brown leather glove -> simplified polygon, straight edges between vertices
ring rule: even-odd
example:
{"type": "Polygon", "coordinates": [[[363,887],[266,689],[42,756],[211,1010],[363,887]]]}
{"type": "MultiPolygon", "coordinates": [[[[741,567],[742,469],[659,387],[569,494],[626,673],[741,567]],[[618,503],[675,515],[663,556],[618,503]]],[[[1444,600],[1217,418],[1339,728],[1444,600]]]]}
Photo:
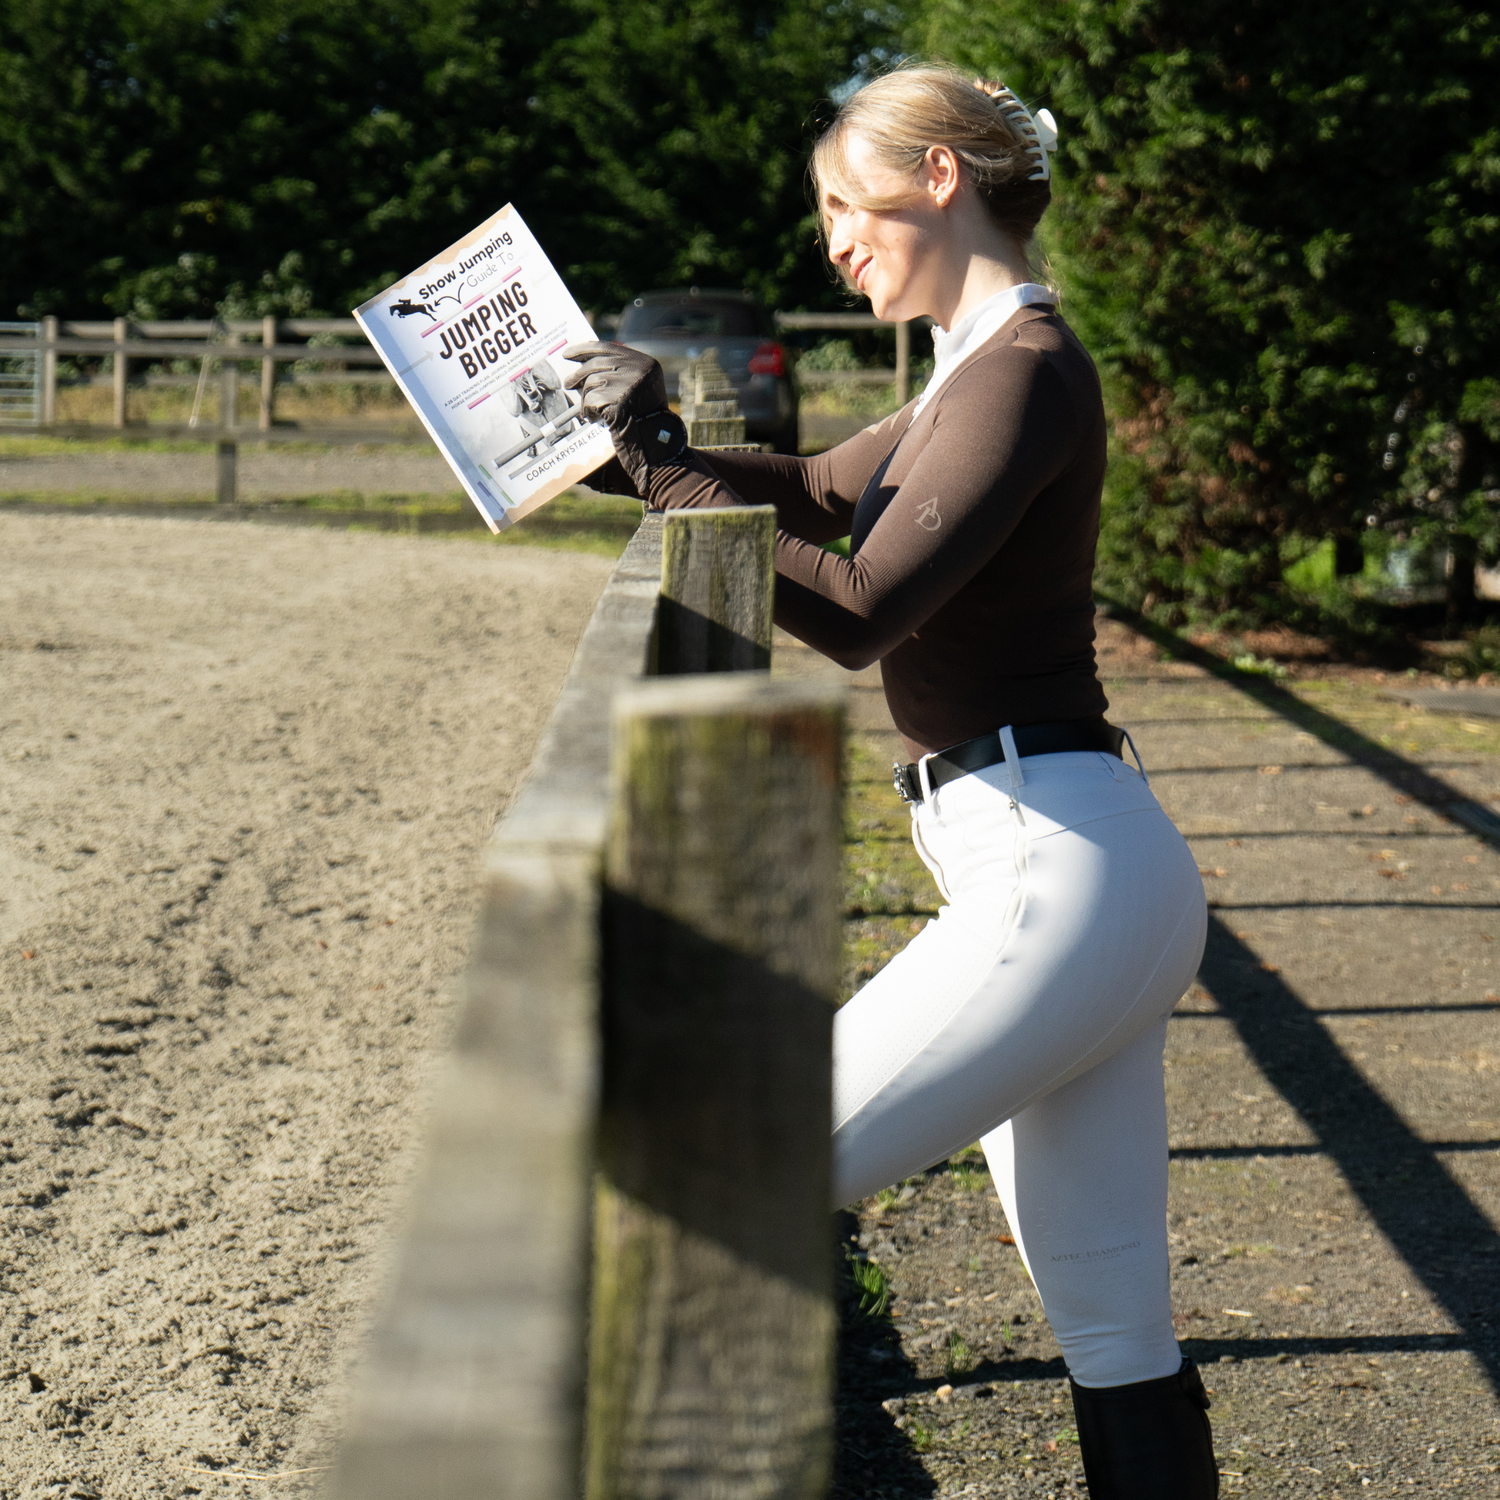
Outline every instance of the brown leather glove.
{"type": "Polygon", "coordinates": [[[644,495],[651,470],[681,461],[687,450],[686,430],[680,418],[668,409],[665,377],[658,360],[619,344],[599,342],[571,345],[561,351],[563,358],[579,364],[564,383],[567,389],[581,391],[583,413],[592,420],[603,420],[610,429],[618,458],[640,494],[644,495]]]}

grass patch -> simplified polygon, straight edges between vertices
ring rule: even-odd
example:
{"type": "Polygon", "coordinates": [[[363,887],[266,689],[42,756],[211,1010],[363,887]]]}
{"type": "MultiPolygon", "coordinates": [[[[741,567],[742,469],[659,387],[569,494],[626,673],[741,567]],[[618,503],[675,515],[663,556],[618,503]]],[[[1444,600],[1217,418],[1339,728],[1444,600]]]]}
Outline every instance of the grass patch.
{"type": "MultiPolygon", "coordinates": [[[[147,436],[144,428],[120,430],[101,424],[97,435],[80,436],[0,434],[0,461],[63,456],[78,457],[98,453],[203,453],[217,441],[212,435],[192,439],[147,436]]],[[[252,426],[243,430],[238,444],[243,448],[270,447],[282,454],[326,454],[332,452],[356,454],[400,448],[436,454],[436,447],[418,430],[410,438],[395,442],[372,433],[368,443],[331,443],[320,441],[314,432],[307,437],[265,442],[252,426]]]]}
{"type": "MultiPolygon", "coordinates": [[[[412,409],[393,382],[376,384],[331,382],[312,385],[278,384],[274,400],[275,420],[335,424],[365,421],[386,423],[414,421],[412,409]]],[[[196,392],[196,380],[186,384],[155,387],[132,382],[127,389],[127,419],[133,424],[158,423],[185,423],[190,417],[196,392]]],[[[108,426],[113,423],[113,393],[110,385],[62,384],[57,389],[56,421],[108,426]]],[[[260,401],[258,370],[253,379],[242,369],[235,409],[240,423],[256,423],[260,401]]],[[[214,367],[205,388],[199,422],[214,426],[219,418],[220,374],[214,367]]],[[[180,361],[184,372],[198,373],[199,360],[180,361]]]]}
{"type": "MultiPolygon", "coordinates": [[[[293,517],[354,530],[454,536],[495,545],[522,545],[584,552],[617,558],[641,522],[639,501],[569,491],[524,520],[494,537],[462,491],[421,495],[402,493],[372,494],[349,489],[299,495],[272,496],[250,500],[232,508],[236,518],[272,521],[293,517]]],[[[71,491],[25,491],[0,494],[0,506],[15,510],[33,506],[122,515],[208,516],[218,513],[213,497],[207,493],[155,498],[79,489],[71,491]]]]}
{"type": "Polygon", "coordinates": [[[890,768],[856,737],[851,736],[846,745],[844,832],[844,960],[839,999],[847,999],[910,942],[936,911],[939,897],[929,873],[921,863],[911,843],[909,813],[892,788],[890,768]]]}
{"type": "Polygon", "coordinates": [[[888,1310],[892,1294],[891,1284],[882,1267],[877,1263],[846,1249],[851,1278],[857,1295],[859,1312],[866,1317],[882,1318],[888,1310]]]}
{"type": "Polygon", "coordinates": [[[949,1334],[943,1348],[944,1371],[950,1381],[971,1372],[976,1362],[974,1351],[962,1334],[955,1330],[949,1334]]]}
{"type": "Polygon", "coordinates": [[[989,1183],[989,1172],[981,1166],[955,1165],[950,1170],[951,1179],[959,1190],[972,1193],[982,1191],[989,1183]]]}
{"type": "Polygon", "coordinates": [[[123,436],[81,439],[60,436],[0,435],[0,458],[13,460],[56,456],[79,457],[93,453],[144,452],[176,453],[203,452],[207,440],[189,442],[159,438],[130,439],[123,436]]]}
{"type": "Polygon", "coordinates": [[[931,1449],[936,1439],[936,1431],[913,1419],[907,1431],[908,1440],[912,1448],[919,1453],[925,1453],[931,1449]]]}
{"type": "MultiPolygon", "coordinates": [[[[340,517],[363,512],[373,517],[423,515],[470,516],[476,528],[487,529],[462,492],[439,495],[399,493],[375,494],[346,490],[313,494],[261,496],[238,501],[235,511],[262,511],[268,514],[323,513],[340,517]]],[[[189,511],[216,508],[215,496],[208,490],[160,496],[81,488],[73,490],[22,490],[0,493],[0,501],[13,505],[32,504],[84,509],[110,507],[125,509],[159,508],[189,511]]]]}

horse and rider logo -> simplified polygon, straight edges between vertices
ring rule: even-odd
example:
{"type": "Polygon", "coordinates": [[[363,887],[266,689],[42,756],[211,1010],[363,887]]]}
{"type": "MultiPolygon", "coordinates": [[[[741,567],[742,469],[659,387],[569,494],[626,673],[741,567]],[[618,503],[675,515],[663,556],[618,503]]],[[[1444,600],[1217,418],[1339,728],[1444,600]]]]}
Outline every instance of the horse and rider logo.
{"type": "Polygon", "coordinates": [[[430,302],[416,301],[410,298],[403,297],[392,303],[389,308],[390,315],[403,319],[420,314],[425,315],[436,323],[436,306],[442,302],[450,300],[459,303],[460,299],[454,294],[444,294],[430,302]]]}

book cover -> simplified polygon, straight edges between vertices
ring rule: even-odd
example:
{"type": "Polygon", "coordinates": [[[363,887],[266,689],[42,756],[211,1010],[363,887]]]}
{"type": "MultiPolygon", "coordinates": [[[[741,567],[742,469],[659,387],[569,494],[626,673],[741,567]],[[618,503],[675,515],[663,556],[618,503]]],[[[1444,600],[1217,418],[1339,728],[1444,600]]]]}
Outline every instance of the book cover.
{"type": "Polygon", "coordinates": [[[585,317],[513,205],[507,205],[462,239],[354,310],[355,317],[493,532],[499,532],[593,472],[615,452],[607,427],[581,416],[579,395],[563,390],[563,381],[574,366],[559,357],[564,346],[596,338],[585,317]]]}

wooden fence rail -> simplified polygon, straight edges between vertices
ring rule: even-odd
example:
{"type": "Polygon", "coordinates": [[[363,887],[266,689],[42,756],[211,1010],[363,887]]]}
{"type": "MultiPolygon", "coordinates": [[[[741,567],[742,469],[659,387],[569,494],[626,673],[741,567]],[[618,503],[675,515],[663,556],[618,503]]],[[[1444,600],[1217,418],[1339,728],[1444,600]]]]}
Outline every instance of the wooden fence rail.
{"type": "MultiPolygon", "coordinates": [[[[260,395],[257,430],[268,433],[275,426],[276,365],[294,363],[381,368],[383,364],[354,319],[300,319],[141,321],[63,320],[47,316],[34,333],[0,332],[0,356],[40,352],[39,424],[55,425],[59,356],[111,357],[114,429],[127,428],[127,395],[130,360],[194,360],[222,362],[224,391],[238,382],[238,365],[258,360],[260,367],[260,395]],[[337,346],[290,343],[287,339],[340,337],[358,342],[337,346]]],[[[775,327],[787,330],[837,330],[894,328],[896,339],[895,368],[798,372],[798,381],[805,386],[857,383],[894,384],[898,403],[904,406],[910,392],[910,322],[891,323],[866,313],[774,313],[775,327]]],[[[237,424],[220,420],[217,428],[233,428],[237,424]]],[[[176,427],[159,435],[182,436],[176,427]]],[[[89,435],[82,427],[70,435],[89,435]]],[[[221,433],[211,440],[227,441],[221,433]]]]}
{"type": "MultiPolygon", "coordinates": [[[[199,359],[205,375],[210,360],[222,363],[224,392],[238,385],[238,364],[258,359],[262,378],[258,430],[269,431],[274,424],[275,368],[278,363],[378,366],[382,363],[354,319],[279,319],[169,322],[116,319],[109,322],[65,320],[47,316],[34,334],[0,336],[0,355],[36,350],[41,355],[40,424],[49,427],[56,421],[57,364],[60,356],[108,356],[112,358],[113,425],[117,430],[127,426],[126,397],[130,360],[199,359]],[[356,344],[332,346],[281,342],[286,337],[307,338],[333,336],[359,340],[356,344]]],[[[219,428],[232,429],[238,424],[222,419],[219,428]]]]}
{"type": "Polygon", "coordinates": [[[841,688],[772,681],[764,670],[705,672],[709,667],[770,663],[770,526],[759,507],[711,517],[695,512],[644,520],[601,595],[533,764],[485,854],[481,911],[450,1055],[436,1101],[390,1295],[378,1322],[331,1487],[335,1500],[700,1500],[816,1500],[826,1489],[831,1446],[833,1248],[827,1204],[831,999],[837,963],[841,688]],[[713,627],[662,642],[663,599],[713,627]]]}

